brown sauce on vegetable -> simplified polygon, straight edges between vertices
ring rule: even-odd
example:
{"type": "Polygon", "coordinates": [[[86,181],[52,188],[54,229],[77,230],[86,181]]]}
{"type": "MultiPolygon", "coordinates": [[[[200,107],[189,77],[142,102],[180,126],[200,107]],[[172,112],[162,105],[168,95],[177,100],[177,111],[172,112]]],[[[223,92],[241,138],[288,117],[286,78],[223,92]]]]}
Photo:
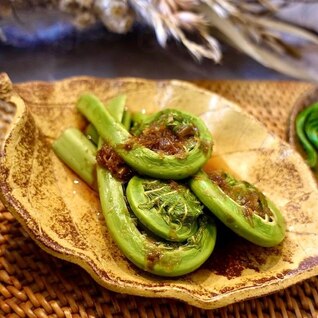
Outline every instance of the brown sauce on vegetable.
{"type": "Polygon", "coordinates": [[[182,157],[185,156],[187,151],[185,146],[185,142],[190,138],[194,138],[196,132],[196,128],[192,125],[185,125],[176,131],[174,131],[164,123],[152,123],[149,127],[145,128],[139,136],[135,136],[131,138],[125,146],[125,149],[131,149],[134,144],[136,143],[145,147],[155,152],[167,155],[174,155],[178,157],[182,157]]]}
{"type": "Polygon", "coordinates": [[[133,170],[128,166],[120,156],[116,153],[112,147],[105,143],[102,147],[97,153],[96,158],[98,164],[104,167],[111,172],[112,175],[117,179],[124,182],[128,181],[134,174],[133,170]]]}
{"type": "Polygon", "coordinates": [[[233,177],[237,179],[240,179],[240,177],[235,171],[231,169],[227,162],[224,160],[222,156],[221,156],[216,155],[212,156],[204,166],[203,169],[208,175],[210,173],[208,172],[219,171],[226,171],[233,177]]]}
{"type": "Polygon", "coordinates": [[[147,253],[146,260],[146,267],[149,269],[153,269],[156,264],[160,259],[162,255],[160,251],[158,250],[154,250],[154,249],[147,253]]]}
{"type": "Polygon", "coordinates": [[[267,201],[263,193],[249,183],[242,181],[236,181],[232,182],[227,179],[227,175],[225,173],[217,171],[209,171],[208,174],[209,178],[221,188],[224,193],[241,206],[245,207],[244,208],[244,215],[247,219],[251,220],[252,216],[254,213],[263,218],[267,217],[272,217],[273,213],[268,206],[267,201]]]}

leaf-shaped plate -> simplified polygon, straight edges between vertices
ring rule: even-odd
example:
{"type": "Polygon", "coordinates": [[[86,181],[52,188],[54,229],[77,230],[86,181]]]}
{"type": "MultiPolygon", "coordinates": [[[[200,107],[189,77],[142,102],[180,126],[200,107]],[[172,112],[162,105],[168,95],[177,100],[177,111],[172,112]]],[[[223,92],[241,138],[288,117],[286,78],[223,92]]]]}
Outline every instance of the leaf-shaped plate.
{"type": "Polygon", "coordinates": [[[217,95],[189,84],[177,81],[154,81],[139,79],[102,79],[81,77],[50,83],[37,82],[19,85],[14,93],[6,76],[2,75],[0,82],[1,100],[16,105],[17,109],[13,124],[5,141],[0,170],[1,198],[6,206],[22,224],[30,235],[43,249],[56,256],[75,263],[86,269],[98,283],[114,291],[152,297],[169,297],[179,299],[201,308],[216,308],[241,300],[274,292],[318,273],[318,248],[317,244],[318,222],[315,214],[318,209],[318,193],[314,179],[300,156],[285,143],[269,133],[260,123],[242,111],[239,107],[217,95]],[[214,135],[215,145],[211,164],[229,168],[238,176],[255,184],[269,196],[281,209],[287,221],[287,235],[283,243],[273,248],[261,248],[247,242],[224,229],[220,229],[215,251],[207,262],[199,269],[188,275],[173,279],[159,278],[138,269],[124,257],[113,242],[104,224],[97,195],[60,162],[51,150],[51,143],[66,128],[72,126],[83,127],[83,119],[75,110],[75,103],[79,95],[86,91],[92,92],[105,102],[119,93],[126,93],[128,107],[133,111],[144,109],[147,113],[166,107],[181,108],[202,117],[214,135]]]}

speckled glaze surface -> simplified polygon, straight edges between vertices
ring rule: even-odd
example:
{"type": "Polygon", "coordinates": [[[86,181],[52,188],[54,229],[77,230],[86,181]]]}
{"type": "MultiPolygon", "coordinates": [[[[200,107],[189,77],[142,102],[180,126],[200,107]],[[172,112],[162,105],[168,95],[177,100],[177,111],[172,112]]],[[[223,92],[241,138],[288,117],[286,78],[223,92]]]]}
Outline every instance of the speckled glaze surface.
{"type": "Polygon", "coordinates": [[[3,73],[0,77],[0,98],[2,102],[16,105],[16,116],[5,142],[2,154],[0,170],[1,199],[30,235],[43,249],[56,256],[75,263],[86,269],[98,283],[114,291],[152,297],[167,297],[176,298],[202,308],[217,308],[237,301],[271,293],[307,278],[318,274],[318,247],[317,243],[318,221],[315,216],[318,206],[318,191],[311,173],[300,156],[285,143],[268,132],[265,127],[234,104],[217,95],[189,84],[176,81],[150,81],[139,79],[114,79],[110,80],[80,77],[53,83],[29,83],[21,85],[14,92],[7,76],[3,73]],[[66,128],[72,126],[83,127],[85,121],[75,112],[75,102],[80,94],[89,90],[105,101],[121,92],[127,94],[127,106],[132,110],[144,109],[149,112],[165,107],[181,108],[202,117],[210,128],[215,140],[214,152],[211,160],[213,165],[229,169],[238,176],[255,184],[262,190],[281,208],[287,223],[287,235],[283,243],[273,248],[256,247],[224,229],[220,229],[215,251],[207,262],[197,271],[177,279],[163,279],[143,272],[127,261],[112,241],[104,224],[97,195],[57,159],[51,149],[51,142],[66,128]]]}

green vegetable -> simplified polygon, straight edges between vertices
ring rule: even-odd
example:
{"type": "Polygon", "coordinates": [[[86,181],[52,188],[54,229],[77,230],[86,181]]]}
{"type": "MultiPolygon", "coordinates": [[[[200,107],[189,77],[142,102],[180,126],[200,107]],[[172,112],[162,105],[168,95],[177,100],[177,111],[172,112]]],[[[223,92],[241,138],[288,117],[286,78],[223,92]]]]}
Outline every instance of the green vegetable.
{"type": "Polygon", "coordinates": [[[138,267],[144,270],[157,275],[171,277],[183,275],[193,271],[202,265],[211,254],[214,248],[216,239],[216,228],[214,222],[204,216],[200,217],[199,222],[199,227],[196,233],[188,239],[185,244],[169,243],[155,239],[140,231],[137,224],[132,218],[126,205],[125,199],[121,183],[112,177],[110,173],[105,169],[101,167],[97,167],[98,186],[102,209],[109,232],[116,243],[125,256],[138,267]]]}
{"type": "Polygon", "coordinates": [[[147,179],[134,176],[129,182],[126,191],[126,195],[131,208],[142,224],[155,234],[167,240],[180,242],[186,240],[196,232],[198,227],[197,220],[198,216],[202,214],[203,206],[191,192],[188,187],[177,183],[173,181],[169,181],[152,179],[147,179]]]}
{"type": "Polygon", "coordinates": [[[99,138],[99,135],[95,127],[91,124],[88,124],[85,130],[85,134],[88,139],[96,146],[97,146],[99,138]]]}
{"type": "MultiPolygon", "coordinates": [[[[197,173],[189,182],[190,187],[200,200],[204,204],[222,221],[240,235],[260,246],[273,246],[282,241],[285,231],[284,221],[279,211],[270,200],[249,183],[238,181],[228,175],[224,180],[226,187],[232,189],[229,194],[218,185],[213,183],[200,168],[210,156],[212,149],[212,137],[202,121],[196,117],[178,110],[164,110],[152,115],[141,116],[134,124],[134,137],[127,130],[131,125],[131,114],[125,110],[125,96],[119,96],[109,102],[106,107],[93,95],[83,95],[76,106],[91,123],[87,133],[100,149],[104,142],[108,143],[127,163],[140,173],[151,176],[144,178],[135,175],[128,183],[125,195],[122,183],[114,178],[109,171],[96,163],[96,147],[78,129],[68,129],[53,143],[53,148],[57,155],[86,182],[98,190],[103,213],[110,235],[126,257],[138,267],[156,275],[171,277],[183,275],[193,271],[202,265],[212,253],[216,239],[216,226],[212,219],[203,213],[203,206],[186,185],[171,179],[182,179],[197,173]],[[154,124],[158,127],[165,126],[183,141],[182,146],[185,150],[185,154],[169,155],[153,151],[134,141],[154,124]],[[248,198],[250,194],[257,196],[260,209],[250,212],[244,199],[248,198]],[[157,180],[152,178],[161,178],[170,180],[157,180]]],[[[310,123],[315,126],[316,117],[310,123]]]]}
{"type": "MultiPolygon", "coordinates": [[[[122,122],[124,119],[124,111],[126,100],[126,96],[124,95],[119,95],[108,101],[108,102],[105,107],[106,107],[108,111],[114,119],[118,122],[122,122]]],[[[97,146],[99,138],[99,134],[94,125],[90,123],[86,128],[85,130],[85,134],[89,140],[90,140],[97,146]]],[[[129,119],[125,119],[126,121],[129,119]]]]}
{"type": "Polygon", "coordinates": [[[67,128],[61,135],[57,140],[55,140],[52,146],[55,153],[58,157],[78,175],[89,185],[93,188],[97,187],[96,186],[95,165],[96,165],[96,148],[86,137],[81,131],[75,128],[67,128]]]}
{"type": "MultiPolygon", "coordinates": [[[[54,149],[59,157],[85,180],[91,184],[94,183],[94,172],[95,166],[97,171],[98,189],[103,212],[108,229],[115,242],[125,255],[129,259],[140,268],[157,275],[172,277],[186,274],[198,268],[210,255],[213,251],[216,239],[216,230],[214,222],[205,216],[200,216],[198,222],[195,233],[191,233],[185,243],[181,244],[162,241],[139,230],[135,217],[129,212],[126,202],[121,182],[117,181],[107,170],[100,166],[95,164],[95,160],[96,148],[79,130],[71,128],[64,131],[60,137],[54,142],[54,149]]],[[[99,138],[99,149],[102,145],[103,141],[99,138]]]]}
{"type": "Polygon", "coordinates": [[[274,204],[252,185],[246,182],[238,181],[228,175],[223,182],[225,187],[228,188],[237,199],[236,201],[223,191],[219,185],[211,180],[205,172],[201,171],[190,179],[190,187],[202,203],[229,228],[239,235],[252,242],[258,245],[266,247],[277,245],[284,239],[285,233],[285,222],[279,210],[274,204]],[[248,208],[248,197],[255,199],[256,194],[260,210],[258,211],[250,211],[248,208]]]}
{"type": "Polygon", "coordinates": [[[118,96],[111,98],[107,103],[105,107],[109,113],[110,113],[114,120],[115,120],[120,123],[121,122],[122,122],[125,110],[126,99],[126,95],[118,95],[118,96]]]}
{"type": "Polygon", "coordinates": [[[163,110],[151,118],[155,120],[162,115],[166,115],[170,113],[172,117],[174,116],[181,117],[190,122],[196,127],[198,136],[195,143],[191,145],[191,149],[187,149],[186,156],[181,158],[171,155],[165,155],[158,153],[136,143],[132,145],[127,146],[132,137],[122,125],[114,120],[111,115],[99,100],[94,95],[86,94],[81,97],[76,105],[78,109],[96,128],[100,136],[132,167],[138,172],[142,174],[157,178],[172,179],[180,179],[185,178],[197,172],[200,168],[210,157],[212,150],[212,138],[210,133],[204,123],[199,118],[183,112],[175,110],[163,110]]]}
{"type": "Polygon", "coordinates": [[[307,116],[305,124],[305,132],[308,139],[315,148],[317,152],[318,148],[318,107],[316,110],[312,110],[307,116]]]}
{"type": "Polygon", "coordinates": [[[140,124],[150,116],[150,114],[149,114],[144,111],[138,111],[140,112],[136,112],[132,113],[131,117],[132,121],[135,124],[133,125],[138,125],[140,124]]]}
{"type": "Polygon", "coordinates": [[[126,130],[129,131],[131,126],[132,120],[132,115],[130,111],[126,110],[125,109],[123,116],[122,123],[126,130]]]}
{"type": "MultiPolygon", "coordinates": [[[[98,144],[99,136],[95,127],[91,124],[89,124],[85,131],[86,136],[79,130],[75,128],[69,128],[62,132],[58,139],[54,141],[52,147],[57,156],[78,175],[89,185],[95,189],[96,183],[96,175],[95,171],[96,159],[96,152],[97,150],[95,146],[98,144]]],[[[122,121],[126,100],[126,96],[122,95],[119,95],[109,101],[106,106],[110,114],[118,121],[122,121]]]]}
{"type": "MultiPolygon", "coordinates": [[[[317,165],[317,159],[318,161],[317,153],[314,147],[308,139],[308,136],[312,136],[312,132],[310,127],[306,136],[305,127],[307,118],[310,113],[318,111],[318,103],[315,103],[298,114],[295,121],[296,125],[296,133],[307,155],[307,162],[309,166],[313,168],[317,165]]],[[[313,125],[311,124],[310,123],[309,127],[313,125]]]]}

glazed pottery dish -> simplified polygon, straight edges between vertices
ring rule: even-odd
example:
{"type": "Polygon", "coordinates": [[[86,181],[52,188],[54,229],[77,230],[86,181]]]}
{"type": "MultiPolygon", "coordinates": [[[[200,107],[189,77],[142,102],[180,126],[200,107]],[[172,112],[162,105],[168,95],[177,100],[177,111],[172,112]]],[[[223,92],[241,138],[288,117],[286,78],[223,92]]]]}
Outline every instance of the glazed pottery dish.
{"type": "Polygon", "coordinates": [[[149,297],[165,297],[178,299],[198,307],[209,309],[220,307],[239,301],[271,293],[318,274],[318,251],[317,244],[318,220],[315,214],[318,209],[318,190],[311,172],[299,154],[283,141],[268,132],[262,124],[246,113],[237,105],[213,93],[181,81],[155,81],[131,78],[105,79],[85,77],[73,78],[51,83],[39,82],[20,84],[14,88],[6,74],[0,76],[0,102],[17,108],[15,116],[4,142],[0,167],[0,192],[3,203],[22,225],[33,240],[48,253],[81,266],[101,285],[113,291],[149,297]],[[139,269],[124,256],[112,239],[105,223],[97,193],[61,162],[52,150],[52,145],[65,129],[72,127],[83,129],[86,123],[83,117],[76,109],[76,102],[83,93],[95,94],[104,104],[121,93],[126,95],[126,105],[131,112],[151,113],[168,108],[186,111],[201,118],[212,134],[214,143],[212,156],[208,163],[210,168],[223,169],[239,179],[245,180],[257,186],[280,210],[286,222],[286,237],[280,244],[270,247],[257,246],[231,232],[224,226],[217,224],[218,232],[214,250],[209,258],[196,270],[188,274],[173,278],[156,276],[139,269]]]}

